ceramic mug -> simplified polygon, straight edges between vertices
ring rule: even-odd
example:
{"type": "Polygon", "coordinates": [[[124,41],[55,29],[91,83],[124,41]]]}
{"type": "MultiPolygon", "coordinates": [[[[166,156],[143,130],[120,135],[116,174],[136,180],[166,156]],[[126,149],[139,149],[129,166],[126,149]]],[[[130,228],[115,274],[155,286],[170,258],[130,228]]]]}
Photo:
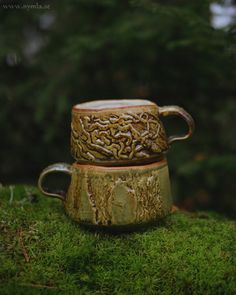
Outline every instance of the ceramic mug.
{"type": "Polygon", "coordinates": [[[75,105],[72,110],[71,135],[71,153],[77,162],[87,164],[109,166],[116,166],[142,164],[158,161],[163,158],[165,153],[173,142],[187,139],[192,135],[194,128],[194,122],[191,116],[183,109],[177,106],[166,106],[160,107],[148,100],[99,100],[75,105]],[[172,115],[176,115],[185,120],[188,126],[188,131],[185,135],[179,136],[171,136],[167,138],[163,125],[160,118],[172,115]]]}
{"type": "Polygon", "coordinates": [[[41,192],[47,196],[57,198],[63,202],[66,213],[73,219],[83,224],[92,225],[103,227],[125,227],[145,223],[165,217],[171,210],[172,203],[168,167],[166,160],[160,162],[139,166],[113,167],[108,167],[74,164],[57,163],[50,166],[43,170],[39,178],[38,185],[41,192]],[[71,177],[71,182],[67,192],[57,191],[51,191],[44,187],[44,180],[50,173],[68,173],[71,177]]]}

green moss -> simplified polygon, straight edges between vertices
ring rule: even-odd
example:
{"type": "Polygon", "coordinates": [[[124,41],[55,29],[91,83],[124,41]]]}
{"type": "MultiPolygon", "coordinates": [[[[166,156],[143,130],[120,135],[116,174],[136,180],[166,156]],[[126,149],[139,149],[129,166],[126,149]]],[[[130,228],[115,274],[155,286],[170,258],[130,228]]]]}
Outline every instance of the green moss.
{"type": "Polygon", "coordinates": [[[36,189],[22,186],[15,187],[4,187],[0,189],[0,220],[1,238],[0,245],[0,294],[167,294],[236,294],[236,222],[224,218],[213,213],[198,213],[194,214],[179,212],[171,215],[157,226],[153,226],[145,231],[128,234],[116,235],[87,231],[71,220],[65,215],[60,201],[41,196],[36,189]]]}

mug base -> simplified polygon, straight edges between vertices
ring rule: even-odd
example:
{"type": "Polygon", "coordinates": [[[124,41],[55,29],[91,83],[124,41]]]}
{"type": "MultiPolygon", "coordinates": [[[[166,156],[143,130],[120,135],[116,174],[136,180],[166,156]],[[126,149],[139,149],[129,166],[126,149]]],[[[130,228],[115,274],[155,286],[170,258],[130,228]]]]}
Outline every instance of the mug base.
{"type": "MultiPolygon", "coordinates": [[[[155,219],[144,222],[134,224],[118,225],[106,225],[108,226],[102,225],[96,225],[94,224],[73,220],[71,221],[75,223],[83,230],[97,233],[114,235],[123,234],[121,233],[126,234],[138,232],[144,232],[155,228],[158,227],[166,226],[167,225],[168,217],[172,213],[170,213],[165,216],[155,219]]],[[[71,217],[67,215],[69,218],[71,217]]]]}
{"type": "Polygon", "coordinates": [[[166,158],[166,151],[161,152],[163,153],[152,155],[149,157],[141,159],[123,160],[101,160],[91,161],[87,160],[79,159],[76,160],[77,163],[83,165],[103,166],[110,167],[117,167],[136,166],[145,165],[154,163],[162,161],[166,158]]]}

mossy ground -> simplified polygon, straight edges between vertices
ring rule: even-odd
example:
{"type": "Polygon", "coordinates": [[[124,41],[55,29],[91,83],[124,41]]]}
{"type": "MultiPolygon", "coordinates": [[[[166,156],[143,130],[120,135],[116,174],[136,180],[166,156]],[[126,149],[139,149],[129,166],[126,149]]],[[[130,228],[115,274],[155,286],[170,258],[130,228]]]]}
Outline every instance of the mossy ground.
{"type": "Polygon", "coordinates": [[[1,187],[0,192],[0,227],[1,231],[0,258],[0,294],[167,294],[236,294],[236,223],[213,213],[197,213],[193,214],[181,212],[174,213],[163,221],[157,226],[153,226],[145,231],[115,235],[106,233],[87,231],[71,220],[65,215],[60,201],[41,196],[35,188],[18,186],[16,187],[1,187]]]}

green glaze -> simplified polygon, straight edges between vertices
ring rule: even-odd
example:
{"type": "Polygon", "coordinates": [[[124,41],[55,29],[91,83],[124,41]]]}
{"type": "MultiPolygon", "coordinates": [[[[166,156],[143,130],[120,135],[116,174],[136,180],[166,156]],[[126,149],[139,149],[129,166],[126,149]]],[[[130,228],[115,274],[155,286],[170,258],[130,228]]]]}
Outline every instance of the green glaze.
{"type": "Polygon", "coordinates": [[[74,164],[71,166],[67,164],[60,163],[49,166],[41,173],[39,180],[39,188],[45,195],[59,198],[63,200],[65,210],[70,217],[79,222],[88,224],[111,227],[114,226],[127,226],[145,223],[162,218],[169,214],[171,207],[171,195],[168,168],[166,160],[151,164],[140,166],[114,167],[106,167],[74,164]],[[71,182],[67,194],[61,194],[50,192],[44,188],[43,182],[45,177],[50,173],[58,172],[69,173],[71,176],[71,182]]]}

